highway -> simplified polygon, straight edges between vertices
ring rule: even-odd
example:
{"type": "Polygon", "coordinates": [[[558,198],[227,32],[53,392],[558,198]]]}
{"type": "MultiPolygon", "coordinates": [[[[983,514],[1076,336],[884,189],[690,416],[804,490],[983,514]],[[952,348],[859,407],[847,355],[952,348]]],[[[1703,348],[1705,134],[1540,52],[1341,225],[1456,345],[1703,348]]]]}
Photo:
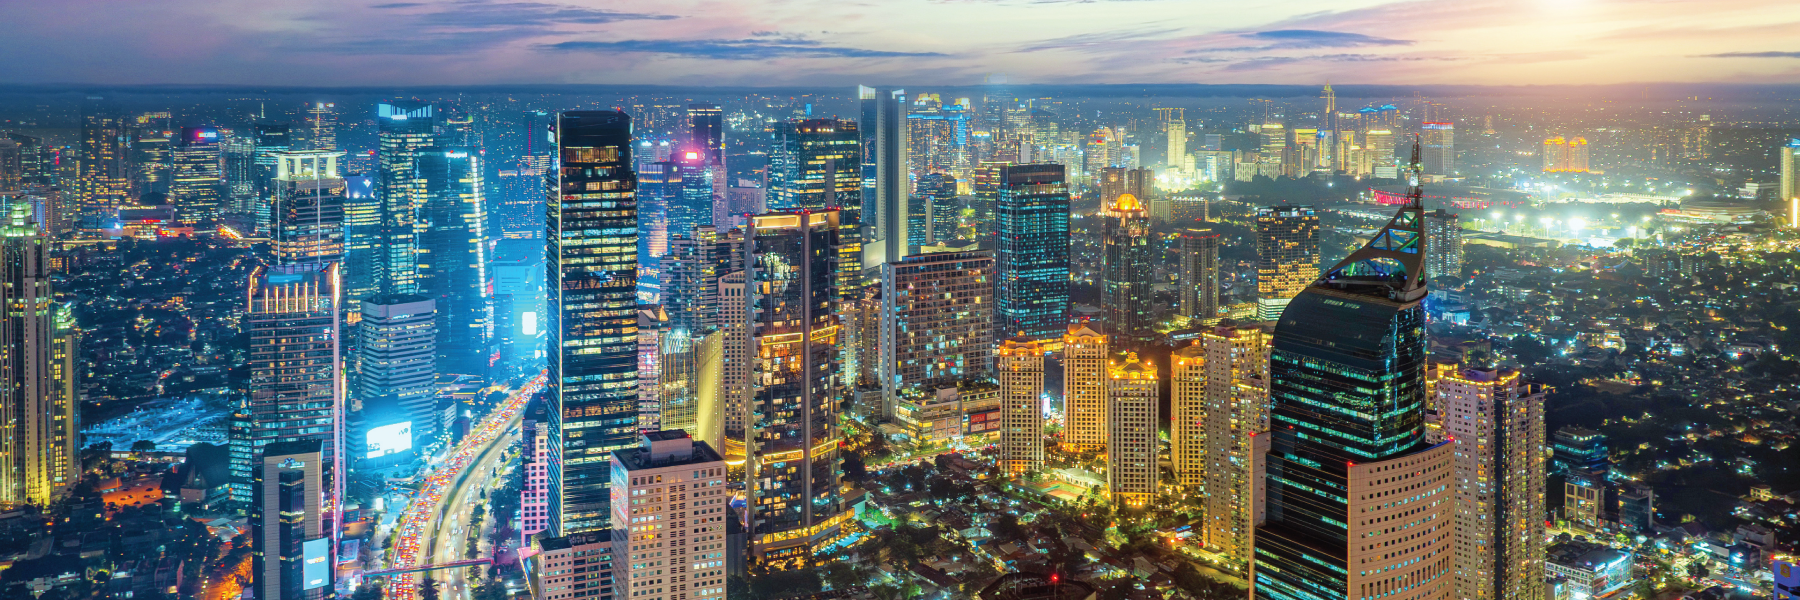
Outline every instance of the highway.
{"type": "MultiPolygon", "coordinates": [[[[443,563],[463,559],[470,511],[505,454],[505,449],[518,435],[520,417],[526,404],[543,386],[545,377],[541,374],[509,395],[506,400],[490,412],[426,479],[407,507],[394,534],[392,567],[400,568],[443,563]]],[[[441,597],[449,599],[465,598],[471,586],[464,580],[465,568],[434,572],[434,580],[445,582],[441,597]]],[[[389,577],[386,599],[405,600],[417,597],[417,583],[424,578],[416,573],[389,577]]]]}

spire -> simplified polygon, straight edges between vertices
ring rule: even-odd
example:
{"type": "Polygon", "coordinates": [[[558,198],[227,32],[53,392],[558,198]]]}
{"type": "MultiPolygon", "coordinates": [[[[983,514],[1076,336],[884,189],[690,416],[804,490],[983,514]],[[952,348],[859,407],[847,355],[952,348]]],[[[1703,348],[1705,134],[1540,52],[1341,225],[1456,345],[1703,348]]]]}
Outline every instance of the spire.
{"type": "Polygon", "coordinates": [[[1392,219],[1369,242],[1326,271],[1312,287],[1322,287],[1359,294],[1383,296],[1401,302],[1415,302],[1427,294],[1424,261],[1427,244],[1424,228],[1421,174],[1421,142],[1415,134],[1410,170],[1412,179],[1407,201],[1392,219]]]}

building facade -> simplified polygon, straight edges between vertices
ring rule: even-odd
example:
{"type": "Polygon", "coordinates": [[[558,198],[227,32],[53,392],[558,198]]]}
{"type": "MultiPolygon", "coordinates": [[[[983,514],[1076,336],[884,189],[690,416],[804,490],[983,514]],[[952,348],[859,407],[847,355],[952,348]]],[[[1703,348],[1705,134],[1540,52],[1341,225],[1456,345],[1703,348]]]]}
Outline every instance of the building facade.
{"type": "Polygon", "coordinates": [[[1065,332],[1068,323],[1070,262],[1069,223],[1070,196],[1062,165],[1040,163],[1003,167],[1001,176],[1002,182],[996,209],[995,284],[996,338],[1004,339],[1022,335],[1036,341],[1053,342],[1065,332]]]}
{"type": "Polygon", "coordinates": [[[1029,340],[1005,340],[996,350],[996,375],[1000,383],[1001,420],[1000,467],[1002,472],[1015,476],[1041,470],[1044,465],[1044,415],[1043,406],[1045,353],[1040,343],[1029,340]]]}
{"type": "Polygon", "coordinates": [[[493,297],[488,284],[489,234],[486,212],[486,192],[480,151],[465,147],[428,147],[417,150],[414,165],[414,201],[418,209],[417,243],[420,251],[415,262],[416,292],[436,300],[438,321],[437,334],[438,369],[442,373],[484,376],[493,357],[493,297]]]}
{"type": "Polygon", "coordinates": [[[1155,341],[1154,286],[1155,262],[1160,250],[1152,239],[1147,207],[1135,195],[1123,194],[1101,214],[1103,224],[1102,257],[1103,261],[1101,285],[1106,325],[1115,348],[1143,349],[1155,341]]]}
{"type": "Polygon", "coordinates": [[[0,458],[0,506],[11,507],[30,505],[47,508],[79,479],[81,474],[75,352],[75,334],[72,307],[56,301],[52,286],[49,258],[54,242],[40,234],[37,224],[30,221],[29,204],[13,203],[7,223],[0,230],[0,302],[9,308],[0,320],[5,349],[0,358],[0,458]]]}
{"type": "Polygon", "coordinates": [[[1257,212],[1257,288],[1258,317],[1265,321],[1277,321],[1289,301],[1317,279],[1319,274],[1319,248],[1318,241],[1319,219],[1312,207],[1264,207],[1257,212]]]}
{"type": "Polygon", "coordinates": [[[367,230],[375,236],[369,243],[372,250],[372,283],[379,294],[417,294],[417,262],[419,251],[417,228],[419,206],[415,189],[418,150],[437,145],[440,117],[438,108],[428,102],[398,100],[378,104],[378,166],[375,180],[376,226],[367,230]]]}
{"type": "Polygon", "coordinates": [[[1107,459],[1107,480],[1109,496],[1114,504],[1138,508],[1146,507],[1155,496],[1160,482],[1158,430],[1160,426],[1158,376],[1154,363],[1143,361],[1133,352],[1108,365],[1105,386],[1106,393],[1107,459]]]}
{"type": "Polygon", "coordinates": [[[863,241],[865,269],[901,258],[909,252],[906,221],[908,199],[911,192],[908,153],[909,141],[906,115],[907,103],[905,90],[859,86],[863,171],[863,204],[862,215],[864,229],[869,233],[863,241]]]}
{"type": "Polygon", "coordinates": [[[1444,433],[1454,446],[1455,543],[1455,597],[1478,600],[1545,600],[1545,487],[1547,475],[1545,460],[1544,391],[1522,382],[1516,370],[1457,369],[1442,375],[1437,384],[1437,402],[1444,433]]]}
{"type": "Polygon", "coordinates": [[[992,278],[993,256],[991,250],[913,255],[882,266],[880,359],[881,381],[888,408],[883,414],[892,417],[891,405],[907,388],[936,386],[986,377],[992,367],[993,282],[992,278]]]}
{"type": "Polygon", "coordinates": [[[1179,285],[1178,309],[1180,314],[1189,318],[1191,323],[1206,324],[1219,318],[1219,272],[1218,257],[1221,235],[1206,225],[1184,228],[1180,234],[1179,285]]]}
{"type": "Polygon", "coordinates": [[[1425,214],[1426,233],[1433,253],[1427,257],[1426,274],[1430,277],[1446,276],[1460,278],[1463,271],[1463,249],[1462,232],[1458,215],[1439,209],[1425,214]]]}
{"type": "Polygon", "coordinates": [[[283,264],[343,262],[345,249],[344,224],[347,183],[338,173],[340,153],[333,151],[276,152],[273,156],[270,232],[277,260],[283,264]]]}
{"type": "Polygon", "coordinates": [[[253,488],[255,500],[249,517],[252,545],[252,587],[256,597],[277,600],[320,600],[332,594],[332,540],[321,502],[327,468],[320,439],[273,442],[260,449],[253,488]]]}
{"type": "Polygon", "coordinates": [[[195,224],[222,216],[225,209],[223,194],[224,177],[221,145],[224,140],[219,129],[212,127],[184,127],[181,132],[180,142],[173,152],[173,166],[168,198],[177,211],[177,219],[183,224],[195,224]]]}
{"type": "Polygon", "coordinates": [[[1268,397],[1271,332],[1266,323],[1215,327],[1175,358],[1178,375],[1184,367],[1191,372],[1176,383],[1179,401],[1175,404],[1179,419],[1176,439],[1182,440],[1182,452],[1176,455],[1177,477],[1185,485],[1197,484],[1206,491],[1202,544],[1228,560],[1228,565],[1244,571],[1251,562],[1252,532],[1258,512],[1255,438],[1268,432],[1268,397]],[[1199,378],[1190,373],[1194,370],[1202,371],[1199,378]]]}
{"type": "Polygon", "coordinates": [[[1109,347],[1109,337],[1088,323],[1068,325],[1061,344],[1064,370],[1063,381],[1064,396],[1063,407],[1065,421],[1064,446],[1072,451],[1087,452],[1106,449],[1109,430],[1107,423],[1107,387],[1109,347]]]}
{"type": "Polygon", "coordinates": [[[612,456],[612,546],[631,568],[614,573],[614,591],[619,597],[646,600],[717,600],[725,597],[726,575],[725,567],[727,503],[731,500],[726,487],[728,470],[722,456],[709,445],[692,439],[683,431],[666,430],[644,433],[640,447],[615,451],[612,456]]]}
{"type": "Polygon", "coordinates": [[[439,372],[435,347],[438,340],[436,300],[418,295],[377,295],[361,301],[356,360],[356,402],[359,425],[350,437],[364,450],[353,455],[356,464],[371,468],[381,468],[407,463],[419,457],[422,450],[438,437],[438,426],[436,377],[439,372]]]}

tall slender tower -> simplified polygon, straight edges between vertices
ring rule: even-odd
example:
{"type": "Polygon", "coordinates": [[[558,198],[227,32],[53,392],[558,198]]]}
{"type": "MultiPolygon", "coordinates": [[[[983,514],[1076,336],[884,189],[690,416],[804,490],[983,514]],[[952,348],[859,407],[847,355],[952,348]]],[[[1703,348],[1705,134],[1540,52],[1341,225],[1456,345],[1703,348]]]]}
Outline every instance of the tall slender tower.
{"type": "Polygon", "coordinates": [[[1319,218],[1312,207],[1282,207],[1259,208],[1257,215],[1258,291],[1257,299],[1259,319],[1270,322],[1278,319],[1291,299],[1318,277],[1319,246],[1318,237],[1319,218]]]}
{"type": "Polygon", "coordinates": [[[1328,148],[1321,148],[1321,151],[1330,153],[1329,162],[1334,173],[1345,169],[1344,157],[1340,151],[1341,146],[1340,141],[1342,133],[1339,123],[1337,108],[1337,97],[1328,81],[1323,88],[1322,95],[1324,102],[1324,121],[1321,125],[1325,131],[1329,132],[1328,148]]]}
{"type": "Polygon", "coordinates": [[[1007,339],[1021,334],[1036,341],[1054,342],[1065,332],[1068,322],[1070,257],[1069,234],[1069,190],[1062,165],[1046,163],[1004,166],[997,208],[996,267],[996,339],[1007,339]]]}
{"type": "Polygon", "coordinates": [[[48,259],[52,244],[30,219],[30,204],[14,202],[0,231],[0,256],[5,270],[0,271],[0,299],[9,309],[0,319],[0,334],[5,338],[4,352],[0,354],[0,455],[0,506],[15,507],[28,504],[46,508],[80,476],[78,436],[72,365],[74,331],[66,309],[54,300],[48,259]]]}
{"type": "Polygon", "coordinates": [[[911,190],[908,171],[908,145],[905,90],[860,86],[860,90],[864,169],[863,226],[868,233],[864,240],[864,269],[897,260],[908,254],[910,240],[907,236],[906,220],[908,200],[911,190]]]}
{"type": "Polygon", "coordinates": [[[559,149],[547,174],[546,222],[548,310],[548,390],[552,462],[549,495],[552,503],[549,532],[560,535],[608,529],[610,508],[608,453],[637,443],[636,342],[636,179],[631,167],[631,118],[620,111],[569,111],[558,114],[551,132],[559,149]]]}
{"type": "Polygon", "coordinates": [[[91,98],[83,107],[80,146],[76,164],[77,220],[84,222],[83,228],[95,228],[100,220],[113,214],[119,206],[125,204],[129,186],[125,137],[125,121],[115,108],[96,98],[91,98]]]}
{"type": "Polygon", "coordinates": [[[312,102],[307,109],[306,125],[310,133],[310,149],[322,151],[337,151],[337,130],[338,120],[335,103],[327,102],[312,102]]]}
{"type": "Polygon", "coordinates": [[[1266,471],[1266,514],[1255,530],[1253,575],[1254,595],[1260,598],[1305,598],[1388,597],[1406,600],[1446,600],[1453,596],[1453,459],[1450,443],[1432,443],[1426,436],[1425,415],[1424,262],[1428,246],[1423,227],[1422,191],[1415,183],[1408,202],[1367,244],[1349,255],[1292,300],[1276,325],[1271,356],[1270,446],[1260,466],[1266,471]]]}
{"type": "Polygon", "coordinates": [[[863,213],[861,167],[864,160],[860,126],[854,121],[830,119],[812,119],[777,124],[769,156],[769,176],[766,203],[771,210],[840,210],[843,224],[838,286],[848,300],[860,297],[863,266],[862,226],[866,221],[863,213]]]}
{"type": "Polygon", "coordinates": [[[382,468],[409,462],[420,455],[420,451],[437,437],[438,427],[436,383],[437,367],[437,305],[433,299],[417,295],[379,295],[363,300],[360,305],[361,320],[357,328],[357,399],[360,406],[356,431],[350,440],[367,442],[367,451],[353,457],[363,467],[382,468]]]}
{"type": "Polygon", "coordinates": [[[1179,279],[1180,285],[1178,297],[1179,312],[1195,323],[1205,323],[1218,318],[1219,298],[1219,280],[1218,257],[1221,236],[1209,226],[1193,226],[1181,230],[1180,237],[1179,279]]]}
{"type": "Polygon", "coordinates": [[[1544,522],[1546,469],[1545,460],[1544,390],[1521,382],[1519,373],[1512,370],[1450,369],[1438,380],[1436,401],[1444,431],[1454,446],[1455,482],[1455,597],[1482,600],[1544,600],[1544,522]]]}
{"type": "Polygon", "coordinates": [[[1043,469],[1044,464],[1044,418],[1043,409],[1044,371],[1044,350],[1038,342],[1026,339],[1005,340],[996,351],[996,371],[1000,382],[1001,410],[1001,471],[1011,475],[1019,475],[1043,469]]]}
{"type": "Polygon", "coordinates": [[[1136,352],[1128,352],[1123,360],[1110,362],[1104,386],[1106,391],[1107,461],[1108,490],[1113,503],[1133,507],[1144,507],[1154,498],[1160,480],[1158,462],[1159,446],[1157,433],[1161,422],[1158,408],[1159,382],[1155,364],[1139,360],[1136,352]]]}
{"type": "Polygon", "coordinates": [[[1206,492],[1202,544],[1226,558],[1228,565],[1242,571],[1251,562],[1251,537],[1257,514],[1255,437],[1267,431],[1270,335],[1268,324],[1221,325],[1203,333],[1198,341],[1178,354],[1175,369],[1179,376],[1185,366],[1189,373],[1176,379],[1177,436],[1183,449],[1176,457],[1177,478],[1184,484],[1199,484],[1206,492]]]}
{"type": "Polygon", "coordinates": [[[344,258],[344,212],[348,185],[338,172],[338,160],[343,154],[333,151],[278,152],[274,157],[271,236],[277,260],[282,264],[342,262],[344,258]]]}
{"type": "Polygon", "coordinates": [[[178,220],[184,223],[192,224],[216,218],[223,214],[225,206],[222,187],[224,183],[221,152],[222,135],[216,127],[183,127],[179,144],[173,152],[173,168],[169,194],[170,201],[176,207],[178,220]]]}
{"type": "Polygon", "coordinates": [[[379,104],[377,117],[379,153],[376,193],[379,200],[379,228],[373,244],[374,283],[381,294],[417,294],[417,262],[419,251],[417,232],[419,203],[414,189],[417,178],[416,161],[418,151],[437,144],[439,116],[435,106],[425,102],[399,100],[379,104]]]}
{"type": "Polygon", "coordinates": [[[415,174],[414,195],[419,217],[416,233],[420,250],[415,269],[418,293],[433,298],[437,302],[438,338],[436,345],[440,373],[485,375],[492,355],[493,309],[487,269],[489,249],[485,191],[481,153],[468,147],[428,147],[417,150],[413,170],[415,174]]]}
{"type": "Polygon", "coordinates": [[[1800,229],[1800,137],[1789,141],[1778,148],[1779,176],[1779,190],[1781,201],[1787,204],[1790,227],[1800,229]]]}
{"type": "Polygon", "coordinates": [[[1158,249],[1152,242],[1148,209],[1137,197],[1130,194],[1123,194],[1103,212],[1102,291],[1105,307],[1106,326],[1111,333],[1114,347],[1124,349],[1141,349],[1151,344],[1156,336],[1152,311],[1154,262],[1158,249]]]}
{"type": "Polygon", "coordinates": [[[1108,363],[1108,338],[1089,323],[1068,325],[1062,341],[1064,375],[1063,379],[1065,424],[1064,443],[1071,450],[1082,452],[1100,450],[1106,447],[1108,433],[1106,383],[1108,363]]]}

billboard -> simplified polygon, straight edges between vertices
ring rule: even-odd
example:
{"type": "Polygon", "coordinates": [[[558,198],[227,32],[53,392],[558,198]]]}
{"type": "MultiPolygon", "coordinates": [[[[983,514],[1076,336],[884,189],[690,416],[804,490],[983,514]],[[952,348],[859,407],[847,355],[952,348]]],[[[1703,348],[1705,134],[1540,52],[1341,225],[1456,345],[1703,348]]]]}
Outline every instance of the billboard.
{"type": "Polygon", "coordinates": [[[330,538],[319,538],[302,542],[303,562],[302,575],[304,591],[325,587],[329,584],[331,568],[327,556],[330,546],[330,538]]]}
{"type": "Polygon", "coordinates": [[[1800,597],[1800,569],[1789,557],[1779,557],[1773,561],[1771,570],[1774,577],[1773,600],[1794,600],[1800,597]]]}
{"type": "Polygon", "coordinates": [[[368,431],[366,438],[367,448],[366,458],[376,458],[407,451],[412,448],[411,421],[403,421],[396,423],[374,428],[368,431]]]}

